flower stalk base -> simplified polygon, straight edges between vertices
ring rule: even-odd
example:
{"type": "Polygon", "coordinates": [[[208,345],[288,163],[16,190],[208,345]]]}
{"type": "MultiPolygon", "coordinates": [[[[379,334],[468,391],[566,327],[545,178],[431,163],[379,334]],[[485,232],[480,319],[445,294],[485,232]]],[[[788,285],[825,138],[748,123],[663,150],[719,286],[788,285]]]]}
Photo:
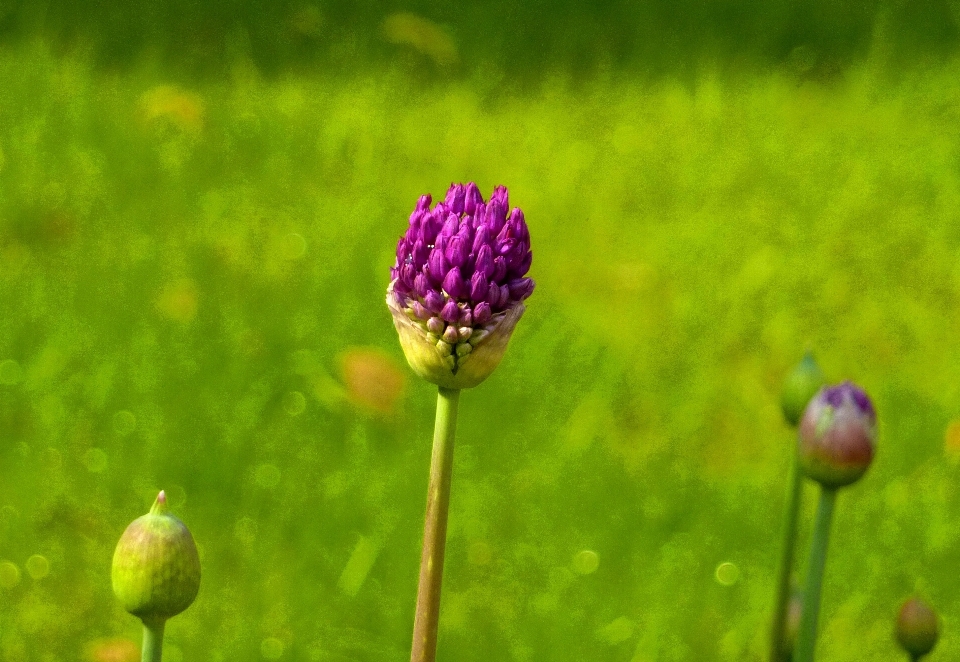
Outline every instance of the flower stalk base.
{"type": "Polygon", "coordinates": [[[437,638],[451,481],[453,455],[457,413],[460,390],[439,387],[426,512],[417,601],[411,657],[411,662],[435,662],[437,638]]]}
{"type": "Polygon", "coordinates": [[[161,662],[162,656],[162,649],[165,621],[160,621],[156,623],[150,623],[144,622],[144,626],[142,648],[142,662],[161,662]]]}
{"type": "Polygon", "coordinates": [[[832,518],[837,490],[823,485],[821,492],[814,527],[807,573],[807,580],[804,595],[804,605],[801,617],[796,648],[793,662],[814,662],[817,633],[817,624],[821,600],[821,593],[832,518]]]}

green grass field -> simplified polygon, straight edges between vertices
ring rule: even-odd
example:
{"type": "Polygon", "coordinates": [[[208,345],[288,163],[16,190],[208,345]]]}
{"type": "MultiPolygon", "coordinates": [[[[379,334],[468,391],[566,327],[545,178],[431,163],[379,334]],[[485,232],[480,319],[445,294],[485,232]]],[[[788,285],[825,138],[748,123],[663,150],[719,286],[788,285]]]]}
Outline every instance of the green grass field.
{"type": "MultiPolygon", "coordinates": [[[[441,661],[667,662],[764,660],[791,437],[778,409],[780,381],[810,347],[832,381],[853,378],[873,396],[881,420],[878,456],[866,478],[840,495],[825,586],[819,661],[899,660],[891,629],[899,602],[917,589],[941,612],[943,637],[930,662],[960,657],[960,426],[960,275],[960,60],[933,60],[891,73],[880,45],[842,71],[807,66],[802,49],[780,66],[733,71],[702,65],[691,75],[635,78],[615,72],[579,78],[551,70],[519,82],[493,69],[446,75],[418,56],[367,71],[313,70],[266,76],[240,48],[222,77],[185,78],[146,58],[128,67],[99,67],[82,47],[63,52],[31,39],[0,48],[0,661],[138,660],[139,622],[117,606],[110,588],[110,559],[120,533],[164,488],[199,544],[205,576],[195,605],[168,624],[165,660],[381,661],[408,657],[436,390],[414,378],[404,361],[383,299],[393,252],[419,194],[441,196],[451,181],[476,180],[484,194],[503,183],[530,223],[537,287],[497,374],[461,399],[439,650],[441,661]]],[[[814,505],[812,487],[805,502],[805,531],[814,505]]]]}

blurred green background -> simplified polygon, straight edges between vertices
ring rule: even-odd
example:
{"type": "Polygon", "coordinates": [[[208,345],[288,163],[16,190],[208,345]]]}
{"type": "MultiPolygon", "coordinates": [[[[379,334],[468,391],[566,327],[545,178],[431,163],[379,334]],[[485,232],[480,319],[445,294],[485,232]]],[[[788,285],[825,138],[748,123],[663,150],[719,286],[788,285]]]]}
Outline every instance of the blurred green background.
{"type": "Polygon", "coordinates": [[[791,437],[778,408],[780,380],[810,347],[832,381],[852,377],[873,395],[880,417],[879,453],[867,477],[840,496],[825,584],[820,656],[823,661],[899,659],[890,631],[899,602],[918,590],[940,611],[944,635],[930,662],[960,656],[960,3],[651,0],[584,3],[296,2],[0,2],[0,661],[137,661],[140,623],[114,604],[109,559],[123,529],[164,489],[199,543],[205,573],[198,601],[168,625],[165,660],[403,661],[409,655],[435,394],[406,368],[383,299],[395,244],[420,193],[441,196],[451,181],[477,181],[485,195],[502,182],[531,225],[537,288],[500,369],[461,401],[438,659],[462,662],[764,660],[791,437]]]}

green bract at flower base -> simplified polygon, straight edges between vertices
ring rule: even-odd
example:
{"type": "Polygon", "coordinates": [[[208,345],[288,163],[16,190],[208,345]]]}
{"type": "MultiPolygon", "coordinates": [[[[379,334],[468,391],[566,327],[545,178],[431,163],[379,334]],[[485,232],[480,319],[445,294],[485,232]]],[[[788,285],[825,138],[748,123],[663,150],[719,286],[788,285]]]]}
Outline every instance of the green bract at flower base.
{"type": "Polygon", "coordinates": [[[524,305],[518,302],[508,309],[492,317],[485,325],[464,334],[465,327],[453,330],[459,337],[453,338],[453,333],[445,331],[452,327],[448,324],[440,334],[432,333],[425,323],[417,317],[411,308],[401,309],[395,299],[391,283],[386,299],[406,358],[412,370],[420,377],[441,387],[458,390],[475,387],[484,381],[498,366],[505,352],[515,326],[525,311],[524,305]]]}
{"type": "Polygon", "coordinates": [[[143,662],[160,662],[163,633],[166,620],[180,613],[192,604],[198,593],[201,576],[199,556],[194,540],[186,526],[168,511],[165,493],[161,491],[149,513],[138,518],[126,528],[115,550],[112,566],[112,585],[119,602],[127,611],[141,619],[144,624],[143,662]]]}

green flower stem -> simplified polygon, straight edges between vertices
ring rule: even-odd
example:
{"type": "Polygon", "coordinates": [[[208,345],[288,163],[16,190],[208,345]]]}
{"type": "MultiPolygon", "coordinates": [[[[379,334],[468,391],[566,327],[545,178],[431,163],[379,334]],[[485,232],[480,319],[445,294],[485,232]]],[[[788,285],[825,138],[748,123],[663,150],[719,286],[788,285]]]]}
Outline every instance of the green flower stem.
{"type": "Polygon", "coordinates": [[[144,625],[142,649],[142,662],[161,662],[162,654],[162,649],[165,621],[153,622],[148,623],[144,620],[144,625]]]}
{"type": "Polygon", "coordinates": [[[772,631],[770,661],[779,662],[789,657],[784,642],[787,614],[791,588],[791,580],[798,516],[802,493],[803,475],[799,468],[797,454],[794,452],[790,471],[783,536],[772,631]]]}
{"type": "Polygon", "coordinates": [[[459,390],[439,387],[425,522],[423,543],[411,658],[411,662],[434,662],[436,655],[437,636],[451,479],[459,390]]]}
{"type": "Polygon", "coordinates": [[[822,487],[814,528],[807,572],[807,580],[795,654],[793,662],[813,662],[815,652],[818,618],[821,599],[821,594],[831,523],[836,497],[836,488],[822,487]]]}

